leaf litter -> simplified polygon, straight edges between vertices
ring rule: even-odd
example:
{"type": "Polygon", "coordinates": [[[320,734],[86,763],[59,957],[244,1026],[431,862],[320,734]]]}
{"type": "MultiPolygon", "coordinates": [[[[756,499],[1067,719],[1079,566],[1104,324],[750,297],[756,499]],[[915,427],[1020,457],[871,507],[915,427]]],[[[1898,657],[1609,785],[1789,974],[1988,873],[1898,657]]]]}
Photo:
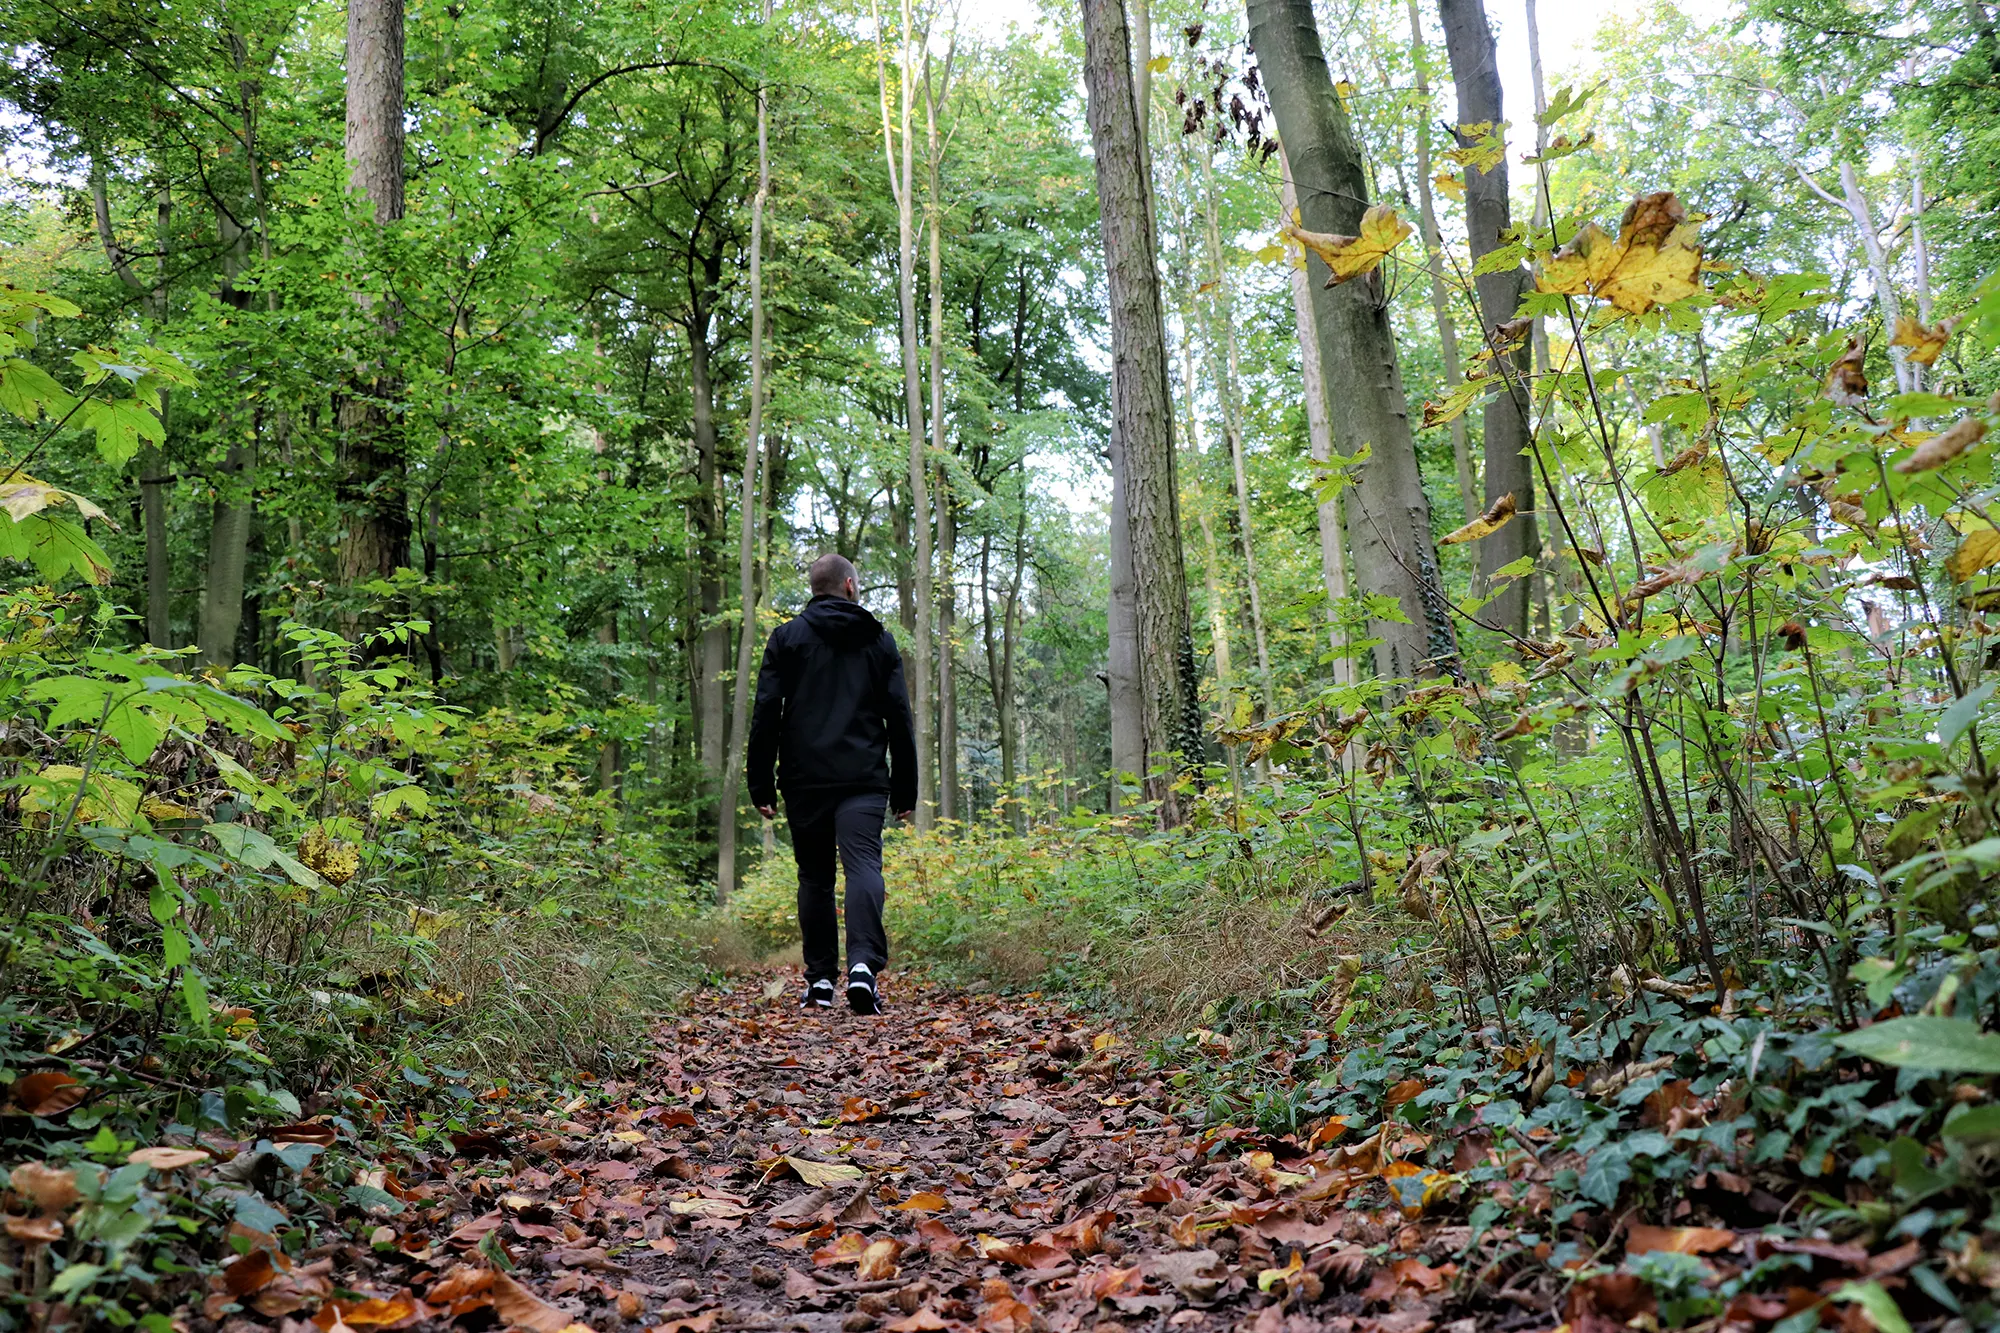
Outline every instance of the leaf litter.
{"type": "MultiPolygon", "coordinates": [[[[1557,1221],[1550,1204],[1578,1155],[1479,1124],[1439,1137],[1416,1128],[1427,1080],[1405,1077],[1379,1092],[1379,1122],[1325,1115],[1287,1134],[1205,1121],[1177,1092],[1189,1073],[1148,1063],[1123,1039],[1040,997],[995,999],[908,980],[886,1018],[796,1010],[790,991],[755,977],[705,993],[700,1013],[664,1023],[639,1078],[586,1084],[582,1093],[511,1090],[484,1098],[480,1127],[436,1136],[436,1152],[386,1147],[356,1178],[366,1207],[328,1210],[301,1246],[302,1193],[263,1230],[238,1218],[196,1297],[174,1312],[189,1333],[294,1333],[441,1328],[569,1333],[701,1333],[781,1329],[807,1333],[1069,1333],[1080,1328],[1308,1333],[1419,1333],[1683,1326],[1690,1315],[1731,1330],[1895,1327],[1898,1295],[1942,1288],[1914,1242],[1870,1244],[1734,1227],[1712,1209],[1649,1220],[1640,1206],[1557,1221]]],[[[128,1155],[162,1189],[232,1189],[261,1162],[313,1176],[315,1155],[352,1125],[321,1119],[272,1128],[252,1144],[153,1145],[128,1155]]],[[[11,1170],[7,1238],[31,1254],[85,1214],[72,1172],[26,1162],[11,1170]]],[[[1713,1108],[1681,1082],[1646,1096],[1647,1124],[1698,1126],[1713,1108]]],[[[1953,1280],[2000,1284],[2000,1264],[1970,1252],[1951,1262],[1953,1280]]],[[[1751,1181],[1714,1165],[1700,1178],[1722,1199],[1752,1192],[1751,1181]]],[[[1227,1054],[1227,1038],[1196,1032],[1192,1050],[1227,1054]]]]}

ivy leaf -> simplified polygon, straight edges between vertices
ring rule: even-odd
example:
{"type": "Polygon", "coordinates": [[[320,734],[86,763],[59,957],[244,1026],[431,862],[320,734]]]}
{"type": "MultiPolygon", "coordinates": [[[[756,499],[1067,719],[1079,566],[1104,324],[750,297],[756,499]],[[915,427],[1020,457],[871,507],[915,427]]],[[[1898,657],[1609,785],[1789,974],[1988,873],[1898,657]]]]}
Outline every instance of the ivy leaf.
{"type": "Polygon", "coordinates": [[[1615,1204],[1622,1186],[1630,1179],[1631,1173],[1629,1154],[1622,1146],[1608,1145],[1599,1148],[1592,1153],[1579,1176],[1579,1193],[1609,1208],[1615,1204]]]}
{"type": "MultiPolygon", "coordinates": [[[[1964,1019],[1923,1016],[1890,1019],[1833,1038],[1833,1044],[1851,1053],[1889,1066],[1928,1069],[1957,1073],[2000,1073],[2000,1036],[1982,1031],[1976,1023],[1964,1019]]],[[[1981,689],[1989,694],[1993,687],[1990,683],[1981,689]]]]}
{"type": "Polygon", "coordinates": [[[1323,259],[1332,273],[1328,286],[1336,285],[1375,270],[1414,229],[1400,218],[1392,207],[1379,204],[1369,208],[1362,218],[1360,235],[1350,236],[1310,231],[1290,222],[1283,232],[1323,259]]]}

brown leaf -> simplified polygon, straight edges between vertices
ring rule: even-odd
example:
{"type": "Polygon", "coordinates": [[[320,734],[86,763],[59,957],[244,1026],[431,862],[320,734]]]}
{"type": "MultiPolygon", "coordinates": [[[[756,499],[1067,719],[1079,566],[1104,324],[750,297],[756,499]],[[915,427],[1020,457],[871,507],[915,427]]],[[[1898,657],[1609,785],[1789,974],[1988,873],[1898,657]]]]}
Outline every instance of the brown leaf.
{"type": "Polygon", "coordinates": [[[1698,1255],[1724,1250],[1736,1244],[1737,1238],[1733,1231],[1709,1227],[1662,1227],[1633,1222],[1626,1231],[1626,1251],[1629,1256],[1655,1252],[1669,1252],[1698,1255]]]}
{"type": "Polygon", "coordinates": [[[1510,492],[1496,499],[1482,514],[1438,540],[1438,545],[1453,545],[1484,538],[1503,527],[1517,514],[1516,497],[1510,492]]]}
{"type": "Polygon", "coordinates": [[[998,1262],[1031,1269],[1054,1267],[1069,1258],[1067,1251],[1044,1241],[1010,1242],[982,1233],[977,1239],[982,1257],[998,1262]]]}
{"type": "Polygon", "coordinates": [[[323,1147],[332,1147],[337,1140],[337,1130],[330,1124],[318,1121],[310,1121],[276,1126],[265,1130],[261,1136],[275,1143],[303,1143],[316,1144],[323,1147]]]}
{"type": "Polygon", "coordinates": [[[1988,431],[1985,421],[1977,417],[1967,417],[1944,431],[1920,442],[1909,456],[1898,461],[1894,466],[1896,472],[1907,474],[1929,471],[1944,466],[1984,438],[1988,431]]]}
{"type": "Polygon", "coordinates": [[[848,1232],[837,1237],[834,1243],[813,1252],[812,1259],[817,1266],[825,1267],[858,1262],[867,1248],[867,1240],[859,1232],[848,1232]]]}
{"type": "Polygon", "coordinates": [[[536,1333],[562,1333],[572,1322],[567,1315],[526,1288],[509,1274],[495,1272],[490,1289],[494,1309],[504,1323],[536,1333]]]}
{"type": "Polygon", "coordinates": [[[277,1279],[279,1270],[271,1252],[259,1247],[239,1256],[226,1265],[220,1276],[223,1287],[233,1296],[240,1299],[260,1290],[277,1279]]]}
{"type": "Polygon", "coordinates": [[[65,1113],[88,1097],[89,1089],[70,1074],[60,1071],[42,1071],[14,1080],[8,1096],[25,1114],[37,1117],[51,1117],[65,1113]]]}
{"type": "Polygon", "coordinates": [[[331,1330],[336,1322],[343,1323],[352,1328],[372,1327],[377,1328],[393,1327],[412,1322],[428,1313],[422,1304],[405,1292],[389,1298],[371,1297],[356,1301],[331,1300],[322,1305],[311,1322],[323,1330],[331,1330]]]}
{"type": "Polygon", "coordinates": [[[1865,372],[1866,343],[1859,334],[1851,336],[1843,354],[1830,368],[1823,395],[1837,405],[1858,408],[1865,406],[1869,386],[1865,372]]]}
{"type": "Polygon", "coordinates": [[[939,1316],[931,1305],[925,1304],[912,1314],[904,1318],[893,1321],[884,1326],[886,1333],[932,1333],[949,1328],[949,1324],[939,1316]]]}
{"type": "Polygon", "coordinates": [[[891,1206],[891,1211],[940,1211],[949,1207],[949,1203],[944,1196],[930,1191],[920,1191],[909,1198],[891,1206]]]}
{"type": "Polygon", "coordinates": [[[894,1277],[897,1271],[896,1260],[902,1248],[900,1242],[891,1237],[883,1237],[869,1243],[860,1256],[857,1265],[857,1281],[879,1281],[894,1277]]]}
{"type": "Polygon", "coordinates": [[[43,1163],[25,1163],[13,1168],[9,1178],[10,1185],[18,1193],[29,1199],[44,1213],[58,1213],[66,1210],[78,1201],[80,1194],[72,1171],[55,1169],[43,1163]]]}
{"type": "Polygon", "coordinates": [[[967,1247],[965,1240],[954,1232],[943,1222],[937,1219],[928,1219],[918,1224],[915,1233],[930,1253],[942,1257],[952,1257],[964,1252],[967,1247]]]}
{"type": "Polygon", "coordinates": [[[1387,1108],[1393,1109],[1401,1106],[1413,1100],[1426,1090],[1427,1085],[1422,1078],[1411,1078],[1400,1081],[1389,1089],[1385,1095],[1384,1103],[1387,1108]]]}
{"type": "Polygon", "coordinates": [[[785,1296],[795,1301],[816,1298],[824,1289],[806,1273],[796,1268],[787,1268],[784,1279],[785,1296]]]}

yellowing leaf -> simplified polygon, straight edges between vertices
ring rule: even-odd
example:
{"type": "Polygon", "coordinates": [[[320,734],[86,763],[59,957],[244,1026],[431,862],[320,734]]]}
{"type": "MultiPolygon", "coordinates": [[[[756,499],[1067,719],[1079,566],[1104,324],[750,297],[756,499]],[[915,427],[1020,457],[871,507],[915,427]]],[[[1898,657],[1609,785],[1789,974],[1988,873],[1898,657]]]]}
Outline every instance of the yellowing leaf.
{"type": "Polygon", "coordinates": [[[1285,234],[1318,255],[1331,271],[1329,286],[1344,282],[1376,269],[1399,244],[1413,232],[1413,228],[1401,220],[1393,208],[1379,204],[1369,208],[1363,217],[1359,236],[1312,232],[1292,223],[1284,227],[1285,234]]]}
{"type": "Polygon", "coordinates": [[[1465,188],[1462,178],[1448,172],[1440,172],[1433,179],[1433,183],[1444,193],[1455,200],[1463,201],[1465,197],[1465,188]]]}
{"type": "Polygon", "coordinates": [[[1933,365],[1958,325],[1958,319],[1948,319],[1934,326],[1928,326],[1906,315],[1897,318],[1891,345],[1908,348],[1907,359],[1927,366],[1933,365]]]}
{"type": "Polygon", "coordinates": [[[942,1195],[929,1191],[922,1191],[901,1202],[890,1206],[895,1211],[940,1211],[949,1207],[947,1199],[942,1195]]]}
{"type": "Polygon", "coordinates": [[[1635,315],[1702,291],[1698,277],[1702,259],[1696,223],[1688,220],[1685,209],[1670,191],[1637,198],[1627,209],[1615,240],[1593,222],[1573,237],[1571,241],[1547,260],[1538,279],[1539,290],[1570,295],[1589,293],[1635,315]]]}
{"type": "Polygon", "coordinates": [[[1504,161],[1506,146],[1504,136],[1504,124],[1496,126],[1491,120],[1454,126],[1454,132],[1460,147],[1445,150],[1444,156],[1464,167],[1484,173],[1492,171],[1504,161]]]}
{"type": "Polygon", "coordinates": [[[1502,496],[1476,518],[1438,540],[1439,545],[1459,544],[1483,538],[1505,526],[1517,513],[1515,498],[1511,492],[1502,496]]]}
{"type": "Polygon", "coordinates": [[[1968,532],[1958,549],[1945,560],[1946,570],[1954,580],[1963,583],[1984,570],[2000,563],[2000,531],[1986,527],[1968,532]]]}
{"type": "Polygon", "coordinates": [[[1155,57],[1147,62],[1147,69],[1154,74],[1161,74],[1166,72],[1170,66],[1170,57],[1166,55],[1161,55],[1155,57]]]}
{"type": "Polygon", "coordinates": [[[48,765],[32,776],[36,782],[21,796],[20,807],[23,812],[40,814],[59,822],[66,817],[73,801],[76,806],[75,820],[80,823],[105,823],[120,827],[130,827],[139,811],[142,790],[134,783],[97,772],[86,775],[81,767],[73,765],[48,765]],[[80,785],[84,790],[79,800],[78,792],[80,785]]]}
{"type": "Polygon", "coordinates": [[[818,1188],[859,1180],[863,1175],[862,1169],[850,1163],[826,1163],[789,1155],[785,1155],[783,1159],[806,1185],[818,1188]]]}

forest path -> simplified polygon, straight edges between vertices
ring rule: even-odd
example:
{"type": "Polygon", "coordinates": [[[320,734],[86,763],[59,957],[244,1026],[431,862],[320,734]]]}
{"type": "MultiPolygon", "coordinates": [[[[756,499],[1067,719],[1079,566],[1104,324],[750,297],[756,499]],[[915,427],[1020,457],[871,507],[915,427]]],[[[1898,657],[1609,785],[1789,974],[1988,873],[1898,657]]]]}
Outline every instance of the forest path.
{"type": "Polygon", "coordinates": [[[1546,1324],[1524,1310],[1441,1326],[1438,1313],[1456,1269],[1419,1257],[1450,1237],[1406,1224],[1377,1170],[1386,1142],[1328,1149],[1231,1129],[1215,1137],[1170,1113],[1169,1072],[1147,1067],[1127,1039],[1036,997],[993,997],[890,977],[883,1016],[799,1009],[796,976],[758,973],[695,996],[691,1014],[661,1026],[654,1065],[636,1082],[611,1084],[522,1126],[541,1165],[490,1163],[487,1186],[458,1187],[472,1212],[440,1247],[456,1252],[426,1296],[437,1315],[492,1306],[506,1324],[554,1333],[571,1324],[675,1333],[746,1330],[1022,1333],[1106,1329],[1401,1333],[1546,1324]],[[491,1276],[496,1248],[515,1266],[511,1278],[491,1276]],[[1407,1257],[1379,1265],[1369,1246],[1393,1247],[1407,1257]]]}
{"type": "Polygon", "coordinates": [[[664,1333],[741,1329],[907,1333],[968,1326],[986,1333],[1124,1327],[1221,1330],[1251,1321],[1260,1333],[1326,1328],[1412,1333],[1436,1327],[1436,1306],[1452,1270],[1409,1258],[1377,1270],[1365,1247],[1391,1241],[1410,1252],[1426,1239],[1392,1207],[1357,1208],[1339,1200],[1375,1173],[1360,1169],[1377,1145],[1329,1153],[1231,1130],[1218,1142],[1168,1112],[1167,1073],[1143,1065],[1128,1040],[1036,998],[979,996],[892,976],[883,1016],[800,1010],[795,976],[761,973],[695,997],[692,1016],[661,1028],[655,1068],[635,1085],[605,1087],[611,1105],[594,1113],[573,1105],[538,1145],[565,1165],[525,1174],[496,1212],[576,1219],[599,1236],[520,1256],[519,1280],[571,1316],[604,1328],[612,1312],[664,1333]]]}

